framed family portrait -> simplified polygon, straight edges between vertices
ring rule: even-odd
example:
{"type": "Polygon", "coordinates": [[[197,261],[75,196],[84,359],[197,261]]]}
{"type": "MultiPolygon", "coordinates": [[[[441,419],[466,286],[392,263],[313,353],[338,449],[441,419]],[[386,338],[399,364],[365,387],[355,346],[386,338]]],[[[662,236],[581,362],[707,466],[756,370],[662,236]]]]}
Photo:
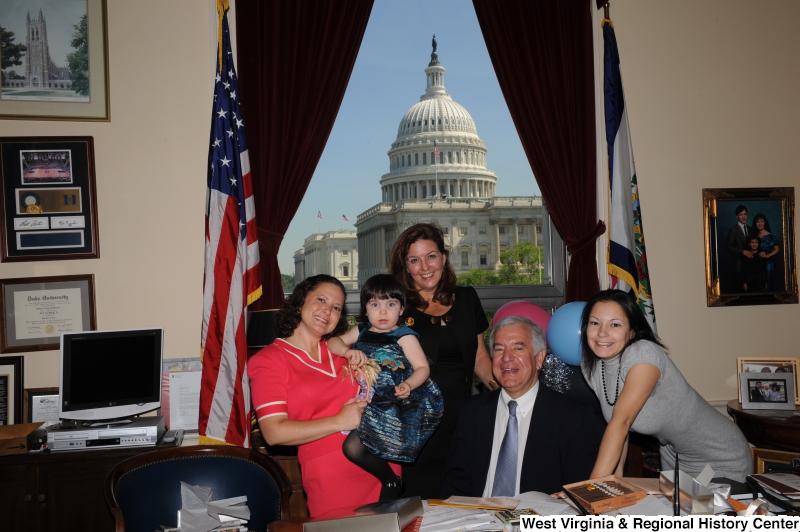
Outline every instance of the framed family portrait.
{"type": "Polygon", "coordinates": [[[110,121],[110,115],[107,21],[106,0],[16,0],[3,3],[3,8],[0,12],[0,24],[6,31],[4,38],[2,83],[0,89],[0,119],[95,121],[110,121]]]}
{"type": "Polygon", "coordinates": [[[12,356],[10,357],[0,357],[0,426],[22,423],[23,401],[23,390],[24,376],[23,372],[24,364],[24,360],[22,356],[12,356]]]}
{"type": "Polygon", "coordinates": [[[748,305],[798,303],[798,294],[795,234],[795,208],[794,187],[775,188],[703,189],[703,207],[705,242],[706,291],[708,306],[748,305]]]}
{"type": "Polygon", "coordinates": [[[99,247],[93,137],[0,137],[0,176],[2,183],[2,208],[0,214],[0,246],[2,253],[2,262],[13,262],[99,258],[99,247]]]}
{"type": "MultiPolygon", "coordinates": [[[[793,400],[795,405],[800,405],[800,386],[798,386],[798,376],[800,373],[800,357],[737,357],[737,374],[748,373],[762,373],[791,374],[793,382],[795,393],[793,400]]],[[[739,402],[742,403],[741,389],[739,392],[739,402]]]]}
{"type": "Polygon", "coordinates": [[[795,382],[793,374],[782,373],[744,372],[739,374],[740,380],[740,386],[741,402],[743,410],[751,409],[762,410],[795,410],[795,382]]]}
{"type": "Polygon", "coordinates": [[[59,349],[61,332],[96,331],[94,280],[93,274],[83,275],[0,279],[0,306],[2,310],[0,317],[0,353],[36,351],[59,349]]]}

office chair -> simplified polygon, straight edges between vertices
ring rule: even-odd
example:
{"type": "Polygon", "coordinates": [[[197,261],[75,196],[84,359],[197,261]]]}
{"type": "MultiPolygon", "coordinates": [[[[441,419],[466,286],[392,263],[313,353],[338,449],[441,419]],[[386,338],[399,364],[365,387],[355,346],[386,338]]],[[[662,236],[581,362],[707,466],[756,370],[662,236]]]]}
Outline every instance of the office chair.
{"type": "Polygon", "coordinates": [[[144,453],[121,462],[110,471],[105,480],[105,497],[116,524],[116,532],[151,532],[159,529],[160,525],[177,526],[177,512],[181,507],[180,481],[213,489],[213,500],[223,499],[246,495],[251,517],[248,526],[251,531],[266,532],[269,522],[289,518],[289,498],[291,491],[289,479],[279,465],[270,457],[254,450],[230,446],[195,446],[171,448],[144,453]]]}

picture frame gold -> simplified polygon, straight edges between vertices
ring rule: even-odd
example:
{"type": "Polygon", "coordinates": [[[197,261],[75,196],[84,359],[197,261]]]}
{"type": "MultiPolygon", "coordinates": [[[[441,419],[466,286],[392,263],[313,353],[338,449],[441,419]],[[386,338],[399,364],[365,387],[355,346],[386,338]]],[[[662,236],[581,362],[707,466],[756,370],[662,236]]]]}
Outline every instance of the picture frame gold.
{"type": "MultiPolygon", "coordinates": [[[[769,372],[780,373],[792,373],[795,393],[794,404],[800,406],[800,392],[798,389],[798,384],[800,376],[800,357],[737,357],[737,374],[750,372],[755,373],[764,373],[763,369],[769,369],[769,372]]],[[[739,391],[738,403],[742,403],[741,389],[739,391]]]]}
{"type": "Polygon", "coordinates": [[[0,88],[0,119],[68,121],[110,121],[110,112],[107,5],[107,0],[86,0],[86,50],[73,48],[72,40],[78,32],[82,32],[82,18],[80,14],[49,11],[34,0],[21,0],[3,8],[2,23],[6,30],[14,32],[15,44],[26,45],[28,32],[36,35],[36,23],[41,15],[46,26],[43,39],[37,35],[37,40],[46,42],[48,55],[53,56],[52,62],[58,69],[68,69],[67,53],[88,54],[88,97],[77,98],[73,93],[60,94],[70,88],[79,76],[70,71],[70,77],[59,76],[69,82],[67,88],[57,79],[46,80],[35,78],[28,81],[24,60],[21,65],[9,67],[8,72],[16,68],[20,73],[17,77],[5,79],[0,88]],[[27,17],[33,20],[34,26],[27,26],[27,17]]]}
{"type": "Polygon", "coordinates": [[[750,188],[702,189],[705,250],[706,297],[708,307],[741,305],[798,304],[798,291],[795,230],[795,200],[793,187],[777,188],[750,188]],[[758,236],[757,253],[753,254],[748,247],[754,236],[758,236]],[[742,207],[745,214],[744,228],[738,224],[742,207]],[[757,218],[764,220],[763,228],[755,228],[757,218]]]}
{"type": "Polygon", "coordinates": [[[783,451],[768,449],[764,449],[755,447],[751,449],[753,461],[753,470],[755,474],[763,474],[769,470],[770,464],[774,464],[785,465],[788,471],[792,458],[800,458],[800,453],[787,451],[783,451]]]}

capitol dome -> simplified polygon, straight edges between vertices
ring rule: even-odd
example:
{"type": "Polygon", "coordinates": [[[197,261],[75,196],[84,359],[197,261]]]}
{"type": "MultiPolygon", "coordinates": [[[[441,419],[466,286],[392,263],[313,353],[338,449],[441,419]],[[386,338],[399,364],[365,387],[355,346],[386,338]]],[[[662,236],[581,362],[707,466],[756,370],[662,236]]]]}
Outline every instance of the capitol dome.
{"type": "Polygon", "coordinates": [[[392,202],[407,199],[425,199],[434,197],[471,198],[486,198],[495,196],[496,174],[486,168],[486,147],[478,135],[474,121],[466,109],[454,101],[445,91],[444,80],[445,69],[439,62],[434,39],[434,48],[429,65],[425,70],[426,78],[426,89],[420,100],[405,113],[398,127],[396,139],[387,154],[390,161],[390,172],[381,176],[382,202],[392,202]],[[436,149],[440,152],[437,158],[436,149]]]}

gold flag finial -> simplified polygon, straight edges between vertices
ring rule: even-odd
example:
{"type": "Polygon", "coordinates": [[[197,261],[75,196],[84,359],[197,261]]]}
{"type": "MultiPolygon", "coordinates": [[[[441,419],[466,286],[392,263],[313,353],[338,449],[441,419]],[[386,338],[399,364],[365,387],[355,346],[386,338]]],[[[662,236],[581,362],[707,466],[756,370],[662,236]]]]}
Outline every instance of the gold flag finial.
{"type": "Polygon", "coordinates": [[[229,0],[217,0],[218,24],[218,72],[222,67],[222,45],[223,19],[226,13],[229,9],[229,0]]]}
{"type": "Polygon", "coordinates": [[[604,11],[604,18],[602,22],[601,23],[601,27],[603,27],[606,23],[610,24],[610,25],[613,29],[614,27],[613,21],[610,18],[610,6],[609,2],[606,2],[603,7],[604,11]]]}

